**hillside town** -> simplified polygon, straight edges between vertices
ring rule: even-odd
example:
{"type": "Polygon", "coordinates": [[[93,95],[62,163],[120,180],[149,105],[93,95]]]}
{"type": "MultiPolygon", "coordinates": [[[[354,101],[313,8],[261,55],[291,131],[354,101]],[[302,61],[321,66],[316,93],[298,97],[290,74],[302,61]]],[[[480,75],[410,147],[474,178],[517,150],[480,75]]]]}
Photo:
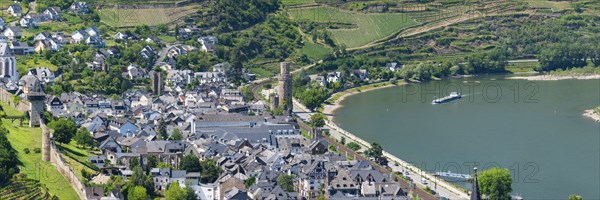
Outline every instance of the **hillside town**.
{"type": "Polygon", "coordinates": [[[31,200],[85,199],[90,200],[214,200],[349,199],[386,200],[489,199],[561,199],[578,200],[598,197],[596,176],[598,155],[579,161],[577,156],[598,146],[596,130],[600,112],[595,91],[600,72],[600,39],[597,35],[599,2],[591,0],[562,1],[544,0],[413,1],[283,0],[93,0],[0,0],[0,199],[31,200]],[[564,177],[559,172],[573,163],[587,166],[564,177]],[[578,99],[554,98],[557,94],[578,99]]]}

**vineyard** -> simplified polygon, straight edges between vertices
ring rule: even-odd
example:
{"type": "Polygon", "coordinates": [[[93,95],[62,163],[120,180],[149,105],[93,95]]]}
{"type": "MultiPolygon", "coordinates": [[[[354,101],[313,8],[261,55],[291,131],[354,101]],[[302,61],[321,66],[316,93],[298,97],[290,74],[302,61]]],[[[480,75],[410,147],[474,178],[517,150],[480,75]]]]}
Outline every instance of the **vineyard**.
{"type": "Polygon", "coordinates": [[[348,47],[355,47],[363,45],[388,36],[409,26],[415,24],[415,21],[407,15],[402,13],[369,13],[348,11],[332,7],[323,6],[315,7],[292,9],[287,11],[295,20],[305,20],[320,23],[337,23],[349,26],[348,28],[333,29],[329,29],[336,44],[342,44],[348,47]]]}
{"type": "Polygon", "coordinates": [[[139,9],[130,9],[112,8],[102,9],[98,11],[102,22],[113,27],[130,27],[140,25],[156,26],[162,24],[167,24],[194,13],[198,12],[200,7],[196,5],[188,6],[172,8],[161,8],[139,9]]]}
{"type": "Polygon", "coordinates": [[[0,189],[0,199],[23,200],[58,200],[58,198],[54,196],[50,195],[45,187],[41,185],[39,181],[34,180],[25,178],[17,178],[11,182],[6,186],[0,189]]]}

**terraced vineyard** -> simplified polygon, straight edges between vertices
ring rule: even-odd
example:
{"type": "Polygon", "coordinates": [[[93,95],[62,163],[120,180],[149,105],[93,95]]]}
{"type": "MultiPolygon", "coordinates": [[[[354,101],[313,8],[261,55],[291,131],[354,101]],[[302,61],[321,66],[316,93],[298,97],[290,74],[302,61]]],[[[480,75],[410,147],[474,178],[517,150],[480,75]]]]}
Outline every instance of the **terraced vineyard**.
{"type": "Polygon", "coordinates": [[[170,23],[179,19],[185,16],[198,12],[200,8],[197,4],[192,6],[188,6],[173,8],[163,8],[141,9],[111,9],[111,8],[99,10],[98,12],[100,16],[101,21],[105,23],[110,26],[117,27],[128,27],[140,25],[156,26],[157,25],[170,23]]]}
{"type": "Polygon", "coordinates": [[[20,178],[13,181],[6,186],[0,189],[0,199],[23,200],[58,200],[58,198],[49,194],[46,190],[44,186],[41,185],[39,181],[24,178],[20,178]]]}
{"type": "Polygon", "coordinates": [[[405,14],[401,13],[372,13],[354,12],[326,6],[292,9],[287,12],[296,20],[306,20],[321,23],[336,23],[343,24],[352,28],[329,29],[333,37],[333,40],[338,44],[343,44],[349,47],[355,47],[363,45],[388,36],[405,28],[416,23],[412,18],[405,14]]]}

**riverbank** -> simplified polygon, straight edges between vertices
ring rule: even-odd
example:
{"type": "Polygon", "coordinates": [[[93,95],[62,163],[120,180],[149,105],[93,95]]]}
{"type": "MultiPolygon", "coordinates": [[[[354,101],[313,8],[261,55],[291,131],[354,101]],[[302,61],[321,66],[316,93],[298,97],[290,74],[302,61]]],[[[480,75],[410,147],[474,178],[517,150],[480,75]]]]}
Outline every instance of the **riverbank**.
{"type": "Polygon", "coordinates": [[[578,80],[587,80],[600,79],[600,74],[570,74],[568,75],[547,75],[527,76],[519,76],[509,77],[506,79],[519,79],[533,81],[546,81],[567,80],[573,79],[578,80]]]}
{"type": "Polygon", "coordinates": [[[588,109],[590,110],[585,110],[583,114],[583,116],[590,118],[597,122],[600,122],[600,114],[594,109],[588,109]]]}
{"type": "Polygon", "coordinates": [[[337,109],[342,107],[341,102],[346,98],[353,95],[365,92],[386,88],[402,85],[407,84],[403,82],[399,82],[395,84],[388,82],[380,82],[382,83],[377,83],[365,85],[359,87],[353,88],[338,92],[332,95],[327,101],[330,104],[325,104],[322,112],[328,116],[332,116],[337,109]]]}

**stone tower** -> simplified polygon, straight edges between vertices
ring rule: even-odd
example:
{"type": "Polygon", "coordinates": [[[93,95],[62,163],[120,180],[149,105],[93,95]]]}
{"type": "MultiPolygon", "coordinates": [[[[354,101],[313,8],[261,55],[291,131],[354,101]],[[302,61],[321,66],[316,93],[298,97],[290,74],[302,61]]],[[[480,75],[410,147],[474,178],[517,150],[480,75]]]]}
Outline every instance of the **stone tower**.
{"type": "Polygon", "coordinates": [[[279,103],[279,107],[282,107],[284,111],[284,114],[288,115],[291,114],[293,108],[292,99],[292,76],[290,72],[290,66],[289,62],[284,62],[280,63],[280,73],[278,79],[278,87],[279,103]]]}
{"type": "Polygon", "coordinates": [[[164,80],[162,72],[156,71],[152,71],[150,74],[151,81],[151,85],[152,91],[155,95],[160,95],[163,93],[164,89],[164,80]]]}
{"type": "Polygon", "coordinates": [[[42,89],[42,87],[38,79],[34,75],[27,75],[23,76],[20,82],[23,91],[26,95],[27,100],[30,102],[29,123],[30,127],[40,127],[40,122],[43,118],[45,103],[44,104],[45,95],[42,89]]]}

